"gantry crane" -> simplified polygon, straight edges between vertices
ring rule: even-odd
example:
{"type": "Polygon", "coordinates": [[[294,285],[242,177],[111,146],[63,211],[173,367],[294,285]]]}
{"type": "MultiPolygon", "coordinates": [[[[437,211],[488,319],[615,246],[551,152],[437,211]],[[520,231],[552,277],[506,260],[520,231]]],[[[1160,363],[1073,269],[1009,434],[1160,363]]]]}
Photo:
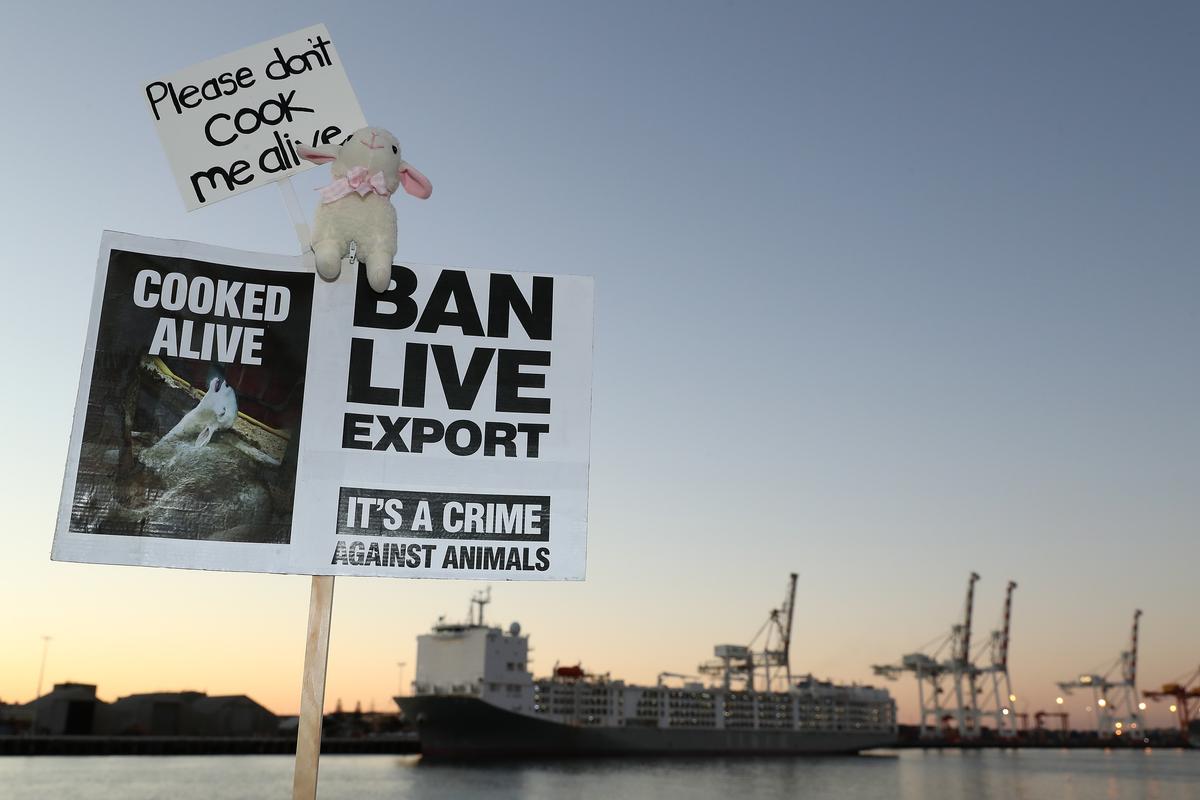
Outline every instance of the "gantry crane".
{"type": "Polygon", "coordinates": [[[1039,711],[1034,714],[1036,729],[1041,730],[1045,730],[1044,720],[1048,717],[1054,717],[1059,719],[1062,733],[1065,735],[1069,732],[1069,714],[1066,712],[1053,712],[1039,711]]]}
{"type": "Polygon", "coordinates": [[[1051,712],[1040,710],[1033,714],[1034,725],[1032,729],[1028,727],[1027,720],[1030,715],[1023,713],[1018,715],[1026,719],[1022,725],[1023,737],[1029,742],[1046,743],[1053,740],[1064,744],[1069,737],[1069,720],[1067,712],[1051,712]],[[1053,731],[1047,728],[1046,723],[1048,717],[1058,719],[1059,723],[1058,729],[1053,731]]]}
{"type": "Polygon", "coordinates": [[[1126,731],[1136,730],[1142,726],[1142,712],[1145,708],[1145,703],[1139,701],[1136,687],[1139,622],[1142,612],[1139,608],[1134,614],[1129,649],[1122,653],[1104,674],[1092,673],[1080,675],[1073,681],[1058,683],[1059,688],[1067,695],[1075,689],[1088,689],[1092,691],[1096,714],[1098,735],[1102,737],[1120,736],[1126,731]],[[1121,674],[1120,680],[1111,680],[1109,676],[1119,665],[1121,674]]]}
{"type": "MultiPolygon", "coordinates": [[[[948,709],[944,702],[945,687],[942,685],[949,671],[936,657],[936,653],[931,656],[921,651],[903,655],[899,664],[887,665],[873,665],[873,672],[889,680],[896,680],[901,673],[908,671],[913,673],[917,681],[918,693],[920,738],[930,738],[939,734],[943,720],[947,715],[948,709]]],[[[961,709],[958,717],[962,718],[961,709]]]]}
{"type": "Polygon", "coordinates": [[[979,717],[977,679],[978,672],[972,663],[970,645],[972,630],[974,587],[980,577],[978,573],[972,572],[969,579],[963,623],[957,627],[957,647],[953,649],[955,654],[949,665],[955,680],[958,730],[961,737],[970,739],[977,738],[979,734],[979,717]]]}
{"type": "Polygon", "coordinates": [[[1189,727],[1191,720],[1200,719],[1200,666],[1190,676],[1182,677],[1165,684],[1157,691],[1144,691],[1142,696],[1152,700],[1172,700],[1170,710],[1177,715],[1181,734],[1186,741],[1190,733],[1189,727]]]}
{"type": "Polygon", "coordinates": [[[756,689],[756,676],[762,673],[762,691],[788,690],[793,684],[790,668],[790,643],[794,614],[794,604],[798,573],[790,573],[782,607],[771,610],[766,621],[747,645],[718,645],[713,649],[716,659],[699,665],[698,670],[702,675],[719,677],[728,691],[736,682],[744,690],[752,691],[756,689]],[[761,639],[762,650],[754,649],[761,639]]]}
{"type": "Polygon", "coordinates": [[[973,739],[979,736],[979,709],[977,703],[976,679],[981,670],[973,665],[971,657],[971,633],[975,584],[981,577],[974,571],[969,577],[962,622],[952,626],[950,634],[933,641],[940,642],[931,654],[921,651],[904,655],[899,664],[873,666],[874,673],[893,681],[903,672],[912,672],[917,680],[920,711],[920,735],[924,738],[938,735],[943,722],[952,718],[957,724],[958,736],[963,739],[973,739]],[[952,706],[946,702],[947,678],[953,687],[954,697],[952,706]],[[939,660],[940,653],[948,650],[949,654],[944,660],[939,660]]]}
{"type": "Polygon", "coordinates": [[[790,573],[784,602],[780,608],[771,610],[767,621],[748,645],[756,669],[761,669],[763,673],[763,690],[768,691],[775,691],[780,683],[785,691],[791,687],[792,679],[790,669],[790,642],[794,613],[794,601],[798,574],[790,573]],[[763,650],[756,652],[752,649],[761,637],[763,650]]]}
{"type": "Polygon", "coordinates": [[[1008,662],[1011,628],[1012,597],[1017,586],[1016,582],[1010,580],[1007,585],[1000,629],[992,632],[989,640],[990,662],[987,667],[974,667],[975,671],[991,678],[991,703],[979,710],[980,715],[993,717],[998,735],[1005,737],[1016,737],[1018,730],[1017,721],[1012,704],[1016,702],[1016,697],[1012,692],[1011,682],[1008,670],[1008,662]]]}

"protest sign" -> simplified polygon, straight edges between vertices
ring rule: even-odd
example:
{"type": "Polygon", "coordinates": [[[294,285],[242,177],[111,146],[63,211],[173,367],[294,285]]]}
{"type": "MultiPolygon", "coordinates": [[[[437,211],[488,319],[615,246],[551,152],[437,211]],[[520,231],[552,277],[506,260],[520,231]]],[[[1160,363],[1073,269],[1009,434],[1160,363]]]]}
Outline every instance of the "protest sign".
{"type": "Polygon", "coordinates": [[[590,428],[592,286],[589,278],[395,264],[390,289],[380,294],[369,289],[362,266],[314,294],[315,276],[296,257],[265,255],[109,232],[103,238],[53,554],[55,560],[304,574],[499,579],[580,579],[584,575],[590,428]]]}
{"type": "Polygon", "coordinates": [[[367,124],[327,29],[320,24],[186,68],[170,76],[145,83],[142,90],[188,211],[295,174],[314,165],[299,159],[296,148],[300,144],[312,146],[340,141],[367,124]]]}

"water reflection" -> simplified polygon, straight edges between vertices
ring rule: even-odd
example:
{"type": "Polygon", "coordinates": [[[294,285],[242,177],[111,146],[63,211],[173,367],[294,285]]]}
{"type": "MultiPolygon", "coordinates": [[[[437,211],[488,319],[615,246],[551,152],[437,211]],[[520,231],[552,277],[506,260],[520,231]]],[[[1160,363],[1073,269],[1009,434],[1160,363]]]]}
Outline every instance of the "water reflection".
{"type": "MultiPolygon", "coordinates": [[[[1154,798],[1158,800],[1194,800],[1200,796],[1200,751],[911,750],[858,757],[634,759],[576,760],[467,765],[423,762],[417,757],[371,756],[326,756],[321,761],[319,797],[323,800],[476,800],[620,800],[624,798],[661,798],[665,800],[730,800],[801,798],[817,800],[1075,800],[1154,798]]],[[[49,757],[0,759],[0,795],[9,800],[40,798],[210,800],[215,797],[235,800],[290,796],[292,760],[289,756],[186,757],[49,757]]]]}

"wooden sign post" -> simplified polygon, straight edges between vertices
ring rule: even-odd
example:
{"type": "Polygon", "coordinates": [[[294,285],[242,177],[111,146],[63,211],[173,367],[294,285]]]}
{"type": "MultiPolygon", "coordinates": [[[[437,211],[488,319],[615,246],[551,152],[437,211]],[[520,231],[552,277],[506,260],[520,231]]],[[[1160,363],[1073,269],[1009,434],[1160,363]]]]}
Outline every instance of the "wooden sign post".
{"type": "Polygon", "coordinates": [[[335,577],[331,576],[312,576],[310,602],[301,695],[293,789],[293,800],[315,800],[317,789],[330,630],[335,577]]]}
{"type": "MultiPolygon", "coordinates": [[[[297,742],[293,786],[293,800],[315,800],[317,791],[330,631],[335,577],[314,575],[311,579],[310,603],[301,691],[301,703],[297,734],[297,742]]],[[[295,231],[302,255],[308,257],[311,251],[311,236],[309,226],[289,177],[277,182],[295,231]]]]}

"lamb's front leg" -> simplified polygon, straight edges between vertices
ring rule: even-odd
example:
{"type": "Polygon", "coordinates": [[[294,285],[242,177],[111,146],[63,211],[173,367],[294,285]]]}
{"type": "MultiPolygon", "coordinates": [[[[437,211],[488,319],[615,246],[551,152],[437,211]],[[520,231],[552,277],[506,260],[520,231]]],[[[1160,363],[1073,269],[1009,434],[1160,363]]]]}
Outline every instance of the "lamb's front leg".
{"type": "Polygon", "coordinates": [[[394,240],[390,245],[386,240],[374,242],[365,255],[365,262],[368,281],[372,289],[377,292],[383,292],[390,286],[393,262],[395,255],[395,247],[394,240]]]}
{"type": "Polygon", "coordinates": [[[316,259],[316,268],[319,275],[326,281],[334,281],[339,277],[341,269],[341,261],[344,248],[341,242],[331,239],[314,242],[313,248],[316,259]]]}

